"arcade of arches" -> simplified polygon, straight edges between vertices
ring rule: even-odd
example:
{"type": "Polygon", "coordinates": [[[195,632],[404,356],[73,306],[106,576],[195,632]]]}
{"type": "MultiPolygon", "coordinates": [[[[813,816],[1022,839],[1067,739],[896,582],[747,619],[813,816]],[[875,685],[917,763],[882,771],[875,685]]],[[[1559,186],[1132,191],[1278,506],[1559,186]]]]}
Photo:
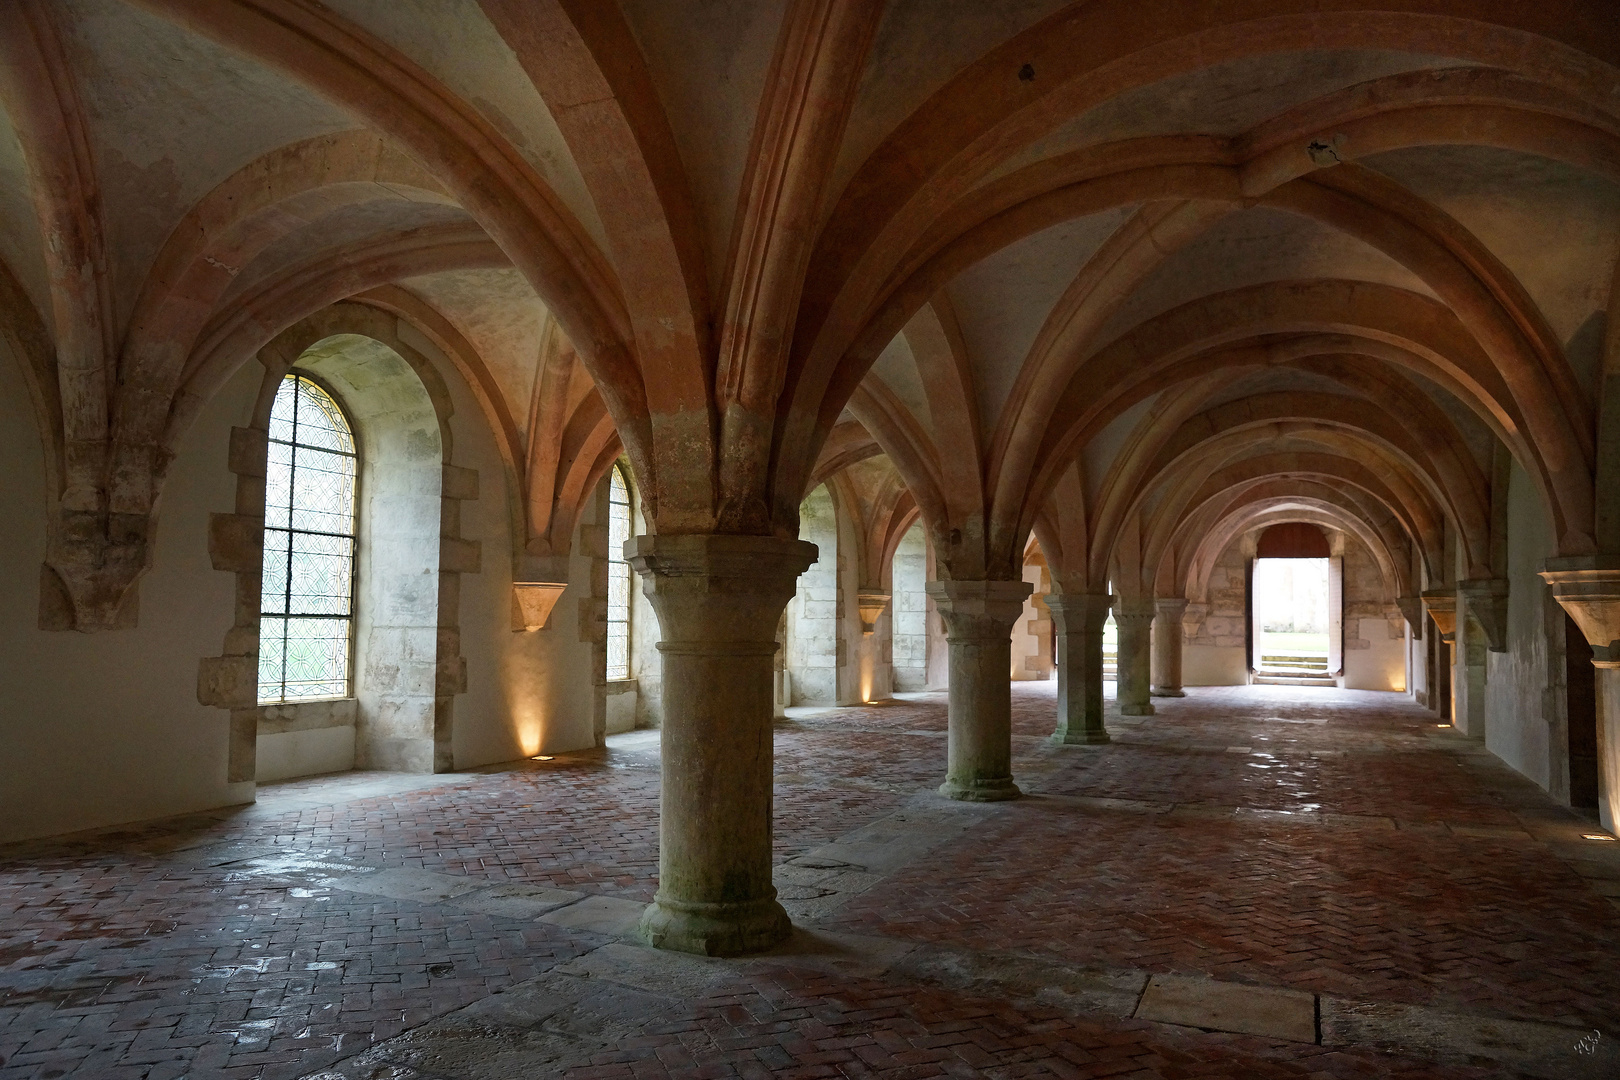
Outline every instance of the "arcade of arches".
{"type": "Polygon", "coordinates": [[[362,1077],[839,1075],[1608,1075],[1620,1063],[1620,522],[1620,14],[1608,0],[6,0],[0,11],[0,806],[0,1077],[362,1077]],[[293,398],[325,418],[290,431],[293,398]]]}

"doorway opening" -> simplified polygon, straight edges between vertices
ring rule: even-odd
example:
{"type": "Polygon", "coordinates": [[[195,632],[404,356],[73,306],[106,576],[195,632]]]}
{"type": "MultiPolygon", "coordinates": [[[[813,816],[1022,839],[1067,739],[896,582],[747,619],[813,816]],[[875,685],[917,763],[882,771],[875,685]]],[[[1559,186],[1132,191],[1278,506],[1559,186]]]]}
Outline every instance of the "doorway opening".
{"type": "Polygon", "coordinates": [[[1257,631],[1257,670],[1276,673],[1326,675],[1329,669],[1328,598],[1329,571],[1328,558],[1258,558],[1254,578],[1257,631]]]}
{"type": "Polygon", "coordinates": [[[1258,677],[1332,683],[1343,663],[1336,646],[1339,626],[1337,566],[1324,531],[1306,523],[1288,523],[1270,527],[1260,536],[1251,573],[1251,666],[1258,677]]]}

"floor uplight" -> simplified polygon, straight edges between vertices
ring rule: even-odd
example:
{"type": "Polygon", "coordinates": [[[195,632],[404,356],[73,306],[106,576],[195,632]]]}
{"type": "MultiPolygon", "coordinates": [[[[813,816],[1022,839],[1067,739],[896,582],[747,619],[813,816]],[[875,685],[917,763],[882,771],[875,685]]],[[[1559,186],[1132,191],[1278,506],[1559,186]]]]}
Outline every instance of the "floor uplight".
{"type": "Polygon", "coordinates": [[[1599,833],[1584,833],[1581,838],[1596,841],[1615,841],[1615,837],[1607,834],[1599,833]]]}
{"type": "Polygon", "coordinates": [[[554,756],[546,755],[539,755],[532,758],[532,760],[541,761],[552,761],[554,756]]]}

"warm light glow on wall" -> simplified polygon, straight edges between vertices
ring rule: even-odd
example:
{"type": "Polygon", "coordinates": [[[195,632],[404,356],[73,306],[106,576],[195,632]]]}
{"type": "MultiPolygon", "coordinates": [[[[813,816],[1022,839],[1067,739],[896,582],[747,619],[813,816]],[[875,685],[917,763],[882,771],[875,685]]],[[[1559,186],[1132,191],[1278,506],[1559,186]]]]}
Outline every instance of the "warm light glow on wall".
{"type": "Polygon", "coordinates": [[[516,717],[517,725],[517,732],[523,757],[533,757],[539,753],[543,740],[543,722],[538,710],[524,710],[516,717]]]}

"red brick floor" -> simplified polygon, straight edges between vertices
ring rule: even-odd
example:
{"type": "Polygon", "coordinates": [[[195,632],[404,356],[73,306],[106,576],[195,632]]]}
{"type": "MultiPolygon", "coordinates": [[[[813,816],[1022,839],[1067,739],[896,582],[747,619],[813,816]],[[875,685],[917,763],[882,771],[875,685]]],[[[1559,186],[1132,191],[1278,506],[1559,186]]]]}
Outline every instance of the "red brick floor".
{"type": "MultiPolygon", "coordinates": [[[[1194,692],[1096,749],[1050,747],[1050,684],[1018,687],[1014,711],[1016,769],[1032,798],[1008,805],[929,858],[893,874],[834,913],[832,928],[930,943],[1033,953],[1081,963],[1172,972],[1590,1026],[1620,1036],[1620,920],[1614,907],[1515,822],[1556,810],[1534,787],[1487,763],[1401,697],[1283,689],[1194,692]],[[1232,809],[1293,810],[1302,823],[1232,809]]],[[[299,1077],[585,953],[603,940],[550,925],[298,885],[298,876],[227,860],[272,851],[312,864],[400,867],[647,899],[656,886],[658,777],[647,753],[607,753],[520,764],[428,788],[276,813],[202,815],[0,850],[0,1080],[101,1076],[143,1080],[299,1077]],[[211,859],[200,845],[230,843],[243,850],[211,859]]],[[[663,1017],[579,1076],[1481,1076],[1501,1073],[1437,1070],[1393,1058],[1026,1008],[928,987],[799,969],[785,961],[663,1017]]],[[[800,716],[777,730],[777,852],[785,859],[874,821],[939,781],[945,752],[943,694],[923,700],[800,716]]],[[[317,794],[328,780],[283,788],[317,794]]]]}

